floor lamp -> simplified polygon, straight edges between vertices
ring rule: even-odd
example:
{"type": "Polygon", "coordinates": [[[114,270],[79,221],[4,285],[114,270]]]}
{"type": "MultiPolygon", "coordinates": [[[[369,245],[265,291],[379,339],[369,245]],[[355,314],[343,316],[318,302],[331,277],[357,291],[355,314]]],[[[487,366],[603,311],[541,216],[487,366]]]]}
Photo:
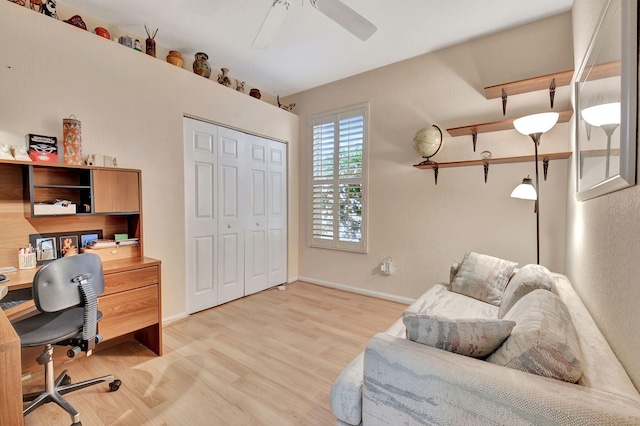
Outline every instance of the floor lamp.
{"type": "Polygon", "coordinates": [[[620,124],[620,102],[616,102],[614,103],[610,103],[598,105],[583,109],[581,112],[582,117],[586,123],[592,126],[600,127],[605,133],[607,137],[606,160],[605,178],[609,178],[609,174],[611,146],[611,137],[620,124]]]}
{"type": "MultiPolygon", "coordinates": [[[[539,226],[540,205],[539,201],[540,197],[538,155],[538,146],[540,142],[541,135],[551,129],[558,122],[559,114],[555,112],[549,112],[525,116],[518,119],[514,120],[513,124],[516,130],[524,135],[530,136],[534,143],[535,153],[535,190],[536,194],[535,201],[536,225],[536,236],[537,264],[540,264],[540,249],[539,226]]],[[[523,184],[519,185],[512,193],[512,197],[529,199],[533,199],[520,196],[521,192],[516,190],[524,185],[531,185],[531,179],[527,177],[523,180],[523,184]]],[[[531,191],[528,191],[530,197],[531,191]]]]}

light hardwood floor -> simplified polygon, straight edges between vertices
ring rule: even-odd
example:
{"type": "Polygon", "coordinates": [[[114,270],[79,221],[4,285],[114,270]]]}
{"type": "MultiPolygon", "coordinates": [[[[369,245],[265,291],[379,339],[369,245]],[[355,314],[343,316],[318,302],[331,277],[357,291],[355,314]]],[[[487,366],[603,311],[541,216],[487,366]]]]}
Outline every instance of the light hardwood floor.
{"type": "MultiPolygon", "coordinates": [[[[88,358],[80,358],[66,364],[73,381],[113,373],[124,383],[118,392],[109,393],[106,385],[99,385],[67,395],[67,399],[80,412],[83,425],[330,425],[336,422],[329,408],[329,395],[332,382],[349,362],[362,351],[371,336],[387,328],[400,316],[406,305],[300,282],[287,285],[285,291],[271,289],[191,316],[187,319],[164,328],[164,356],[158,357],[144,347],[131,341],[99,352],[88,358]]],[[[47,404],[25,417],[25,425],[67,425],[71,424],[69,415],[54,404],[47,404]]],[[[43,379],[40,372],[24,383],[24,389],[29,392],[40,387],[43,379]]],[[[58,351],[57,357],[65,357],[64,351],[58,351]]]]}

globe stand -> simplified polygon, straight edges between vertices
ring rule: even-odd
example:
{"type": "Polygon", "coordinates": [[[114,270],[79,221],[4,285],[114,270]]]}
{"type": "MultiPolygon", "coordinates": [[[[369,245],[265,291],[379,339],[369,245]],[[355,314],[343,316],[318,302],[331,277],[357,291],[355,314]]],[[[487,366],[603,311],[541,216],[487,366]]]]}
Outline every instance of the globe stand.
{"type": "Polygon", "coordinates": [[[437,163],[430,160],[430,158],[437,154],[442,147],[443,135],[441,129],[435,125],[421,129],[415,134],[413,141],[413,147],[421,156],[424,160],[417,166],[430,166],[434,171],[435,183],[437,186],[438,168],[437,163]]]}

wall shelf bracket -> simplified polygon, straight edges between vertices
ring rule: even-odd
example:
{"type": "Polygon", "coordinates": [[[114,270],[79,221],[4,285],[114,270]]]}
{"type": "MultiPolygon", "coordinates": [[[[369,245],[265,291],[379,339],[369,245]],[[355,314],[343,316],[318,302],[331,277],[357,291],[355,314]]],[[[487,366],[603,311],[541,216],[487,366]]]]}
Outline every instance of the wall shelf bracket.
{"type": "Polygon", "coordinates": [[[553,109],[554,105],[554,101],[556,88],[556,80],[557,79],[553,78],[551,83],[549,87],[550,104],[550,108],[553,109]]]}
{"type": "Polygon", "coordinates": [[[484,179],[485,185],[487,182],[488,175],[489,169],[489,164],[490,163],[487,162],[483,163],[484,173],[484,179]]]}
{"type": "Polygon", "coordinates": [[[543,160],[543,169],[544,179],[546,182],[547,178],[549,163],[549,157],[545,157],[543,160]]]}
{"type": "Polygon", "coordinates": [[[475,129],[471,129],[472,141],[473,147],[473,151],[476,152],[477,138],[478,135],[476,130],[475,129]]]}
{"type": "Polygon", "coordinates": [[[437,185],[438,181],[438,175],[439,169],[437,164],[434,164],[433,167],[434,175],[435,185],[437,185]]]}
{"type": "Polygon", "coordinates": [[[508,96],[504,88],[501,88],[502,107],[503,112],[503,116],[507,115],[506,114],[506,108],[507,104],[508,96]]]}

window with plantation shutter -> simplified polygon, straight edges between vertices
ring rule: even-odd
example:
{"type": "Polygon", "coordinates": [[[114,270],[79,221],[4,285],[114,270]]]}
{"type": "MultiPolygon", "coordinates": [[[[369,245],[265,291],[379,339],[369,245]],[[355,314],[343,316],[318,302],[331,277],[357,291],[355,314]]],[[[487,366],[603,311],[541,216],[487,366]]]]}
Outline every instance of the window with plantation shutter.
{"type": "Polygon", "coordinates": [[[359,106],[312,117],[310,122],[312,146],[311,177],[310,246],[366,252],[366,238],[367,166],[366,162],[368,130],[366,105],[359,106]]]}

